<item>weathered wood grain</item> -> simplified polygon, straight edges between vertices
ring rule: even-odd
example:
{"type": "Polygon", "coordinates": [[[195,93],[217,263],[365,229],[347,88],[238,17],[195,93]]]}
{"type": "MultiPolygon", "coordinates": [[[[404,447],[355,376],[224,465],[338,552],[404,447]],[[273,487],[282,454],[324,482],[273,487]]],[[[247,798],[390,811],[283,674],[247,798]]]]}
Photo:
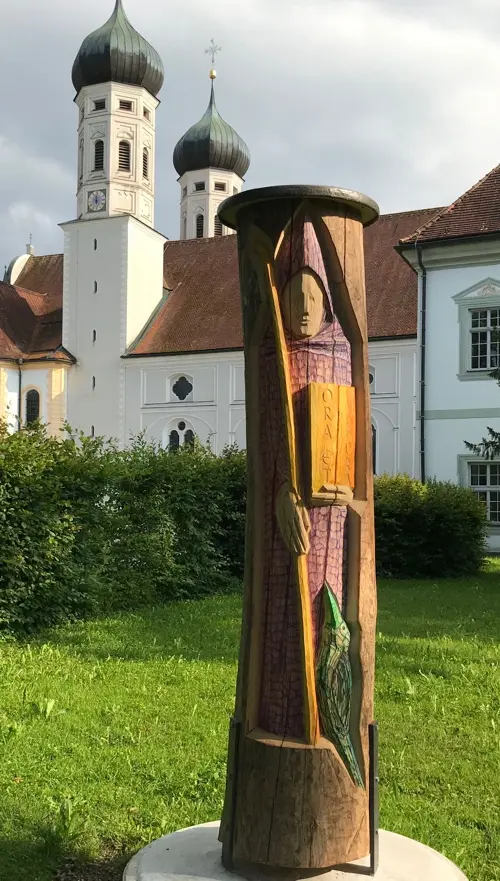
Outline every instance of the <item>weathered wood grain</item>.
{"type": "Polygon", "coordinates": [[[235,719],[236,731],[220,835],[227,864],[249,861],[273,867],[315,869],[346,863],[369,854],[368,788],[354,782],[333,744],[318,735],[313,681],[321,613],[319,602],[321,586],[328,580],[350,631],[349,656],[353,679],[349,733],[364,784],[368,778],[368,726],[373,718],[374,648],[376,613],[370,413],[362,222],[350,200],[311,198],[302,201],[294,197],[250,204],[238,217],[240,268],[245,341],[248,478],[245,591],[235,719]],[[311,416],[314,385],[336,389],[334,467],[334,485],[346,487],[352,496],[342,505],[327,498],[332,488],[319,467],[321,419],[311,416]],[[277,503],[288,481],[293,486],[297,509],[309,504],[310,552],[294,554],[280,534],[277,503]],[[279,299],[300,294],[313,298],[307,321],[315,311],[314,290],[325,289],[325,314],[321,328],[308,339],[297,339],[282,322],[295,320],[292,305],[279,299]],[[294,276],[302,271],[310,273],[301,288],[294,276]]]}

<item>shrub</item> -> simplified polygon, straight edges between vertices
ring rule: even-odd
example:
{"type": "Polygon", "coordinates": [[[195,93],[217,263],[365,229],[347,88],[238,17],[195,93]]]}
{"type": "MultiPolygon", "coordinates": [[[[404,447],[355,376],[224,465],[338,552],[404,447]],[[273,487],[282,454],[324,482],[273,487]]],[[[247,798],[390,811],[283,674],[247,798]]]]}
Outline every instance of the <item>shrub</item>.
{"type": "Polygon", "coordinates": [[[431,577],[456,576],[477,572],[481,565],[485,552],[486,522],[484,505],[472,490],[447,482],[430,481],[424,485],[405,475],[394,476],[381,476],[375,479],[375,523],[377,571],[382,575],[405,578],[418,576],[431,577]]]}
{"type": "Polygon", "coordinates": [[[158,448],[139,438],[124,452],[112,444],[69,432],[63,439],[50,438],[39,425],[9,435],[4,425],[0,428],[0,628],[25,632],[72,617],[80,617],[102,611],[132,608],[147,603],[226,590],[242,572],[241,562],[246,480],[244,454],[230,449],[220,458],[198,445],[172,452],[158,448]]]}

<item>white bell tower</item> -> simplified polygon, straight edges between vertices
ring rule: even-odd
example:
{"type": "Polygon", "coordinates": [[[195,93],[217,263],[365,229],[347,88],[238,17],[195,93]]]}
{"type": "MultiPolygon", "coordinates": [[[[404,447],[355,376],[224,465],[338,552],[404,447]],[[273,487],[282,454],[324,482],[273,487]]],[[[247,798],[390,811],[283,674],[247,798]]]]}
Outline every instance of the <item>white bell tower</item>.
{"type": "Polygon", "coordinates": [[[131,25],[124,12],[121,0],[116,0],[114,11],[108,21],[84,40],[73,65],[72,77],[79,111],[78,154],[77,219],[60,225],[64,232],[63,344],[77,360],[68,377],[68,423],[88,435],[104,436],[125,443],[125,384],[126,362],[121,358],[143,330],[163,296],[163,266],[165,238],[154,229],[155,115],[159,103],[157,96],[163,82],[163,65],[157,52],[131,25]]]}
{"type": "Polygon", "coordinates": [[[144,88],[122,83],[109,82],[82,87],[75,100],[79,109],[78,152],[77,218],[84,219],[127,213],[149,225],[154,226],[155,132],[155,114],[159,101],[144,88]]]}

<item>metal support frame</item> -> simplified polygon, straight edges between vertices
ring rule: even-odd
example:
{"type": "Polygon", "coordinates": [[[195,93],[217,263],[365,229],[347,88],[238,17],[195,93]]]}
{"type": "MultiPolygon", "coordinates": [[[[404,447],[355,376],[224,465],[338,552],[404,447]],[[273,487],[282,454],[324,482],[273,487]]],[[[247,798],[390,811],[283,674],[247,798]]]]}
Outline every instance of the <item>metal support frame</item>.
{"type": "Polygon", "coordinates": [[[370,875],[375,876],[379,866],[379,779],[378,756],[378,724],[374,721],[369,726],[369,815],[370,837],[370,875]]]}

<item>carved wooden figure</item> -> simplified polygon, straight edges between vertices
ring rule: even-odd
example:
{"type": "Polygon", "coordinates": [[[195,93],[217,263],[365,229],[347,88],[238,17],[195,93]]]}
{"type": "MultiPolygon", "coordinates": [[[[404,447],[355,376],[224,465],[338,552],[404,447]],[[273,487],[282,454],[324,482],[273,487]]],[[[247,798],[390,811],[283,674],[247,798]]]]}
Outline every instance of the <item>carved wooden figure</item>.
{"type": "Polygon", "coordinates": [[[245,861],[276,867],[316,869],[350,862],[369,853],[368,778],[368,727],[373,718],[374,652],[376,613],[370,411],[362,227],[378,218],[377,205],[359,194],[330,188],[277,187],[245,192],[225,201],[219,212],[223,223],[238,230],[245,347],[248,479],[245,592],[236,706],[231,730],[226,797],[220,834],[226,866],[245,861]]]}

